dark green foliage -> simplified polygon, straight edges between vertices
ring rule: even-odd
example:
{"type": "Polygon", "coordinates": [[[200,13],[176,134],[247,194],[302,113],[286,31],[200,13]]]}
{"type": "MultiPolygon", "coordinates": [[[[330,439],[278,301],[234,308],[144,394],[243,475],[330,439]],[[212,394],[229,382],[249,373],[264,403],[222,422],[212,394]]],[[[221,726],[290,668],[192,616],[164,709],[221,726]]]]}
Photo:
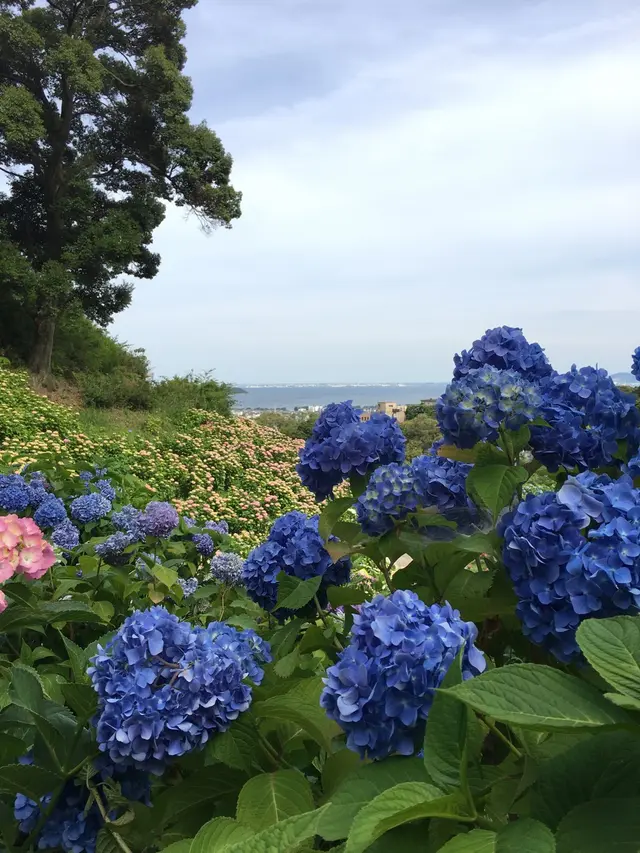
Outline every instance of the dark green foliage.
{"type": "Polygon", "coordinates": [[[190,409],[197,409],[229,416],[233,399],[233,386],[214,380],[209,372],[198,375],[190,373],[183,377],[177,376],[170,378],[164,378],[157,382],[153,383],[152,394],[152,405],[154,409],[163,413],[170,417],[181,414],[190,409]]]}
{"type": "Polygon", "coordinates": [[[185,63],[183,11],[195,5],[195,0],[162,0],[121,4],[112,0],[58,0],[36,5],[35,0],[1,0],[0,5],[0,168],[9,181],[8,193],[0,193],[0,266],[1,314],[11,315],[11,322],[0,327],[0,343],[4,348],[28,346],[33,371],[49,374],[56,323],[62,314],[77,307],[90,319],[104,326],[129,303],[132,286],[121,277],[153,278],[161,260],[150,248],[153,232],[164,218],[164,203],[170,201],[194,211],[204,226],[228,225],[240,215],[240,195],[228,184],[232,162],[217,136],[203,124],[192,125],[187,116],[193,96],[190,80],[181,73],[185,63]]]}
{"type": "Polygon", "coordinates": [[[406,411],[406,421],[412,420],[421,415],[425,415],[435,419],[435,399],[433,402],[429,401],[423,401],[418,404],[408,404],[406,411]]]}
{"type": "Polygon", "coordinates": [[[423,413],[401,424],[401,428],[407,439],[406,455],[408,459],[421,455],[430,447],[432,443],[441,437],[440,429],[435,419],[427,414],[423,413]]]}
{"type": "Polygon", "coordinates": [[[297,438],[305,440],[310,437],[319,413],[295,412],[282,412],[270,411],[261,413],[257,419],[257,423],[263,426],[271,427],[277,429],[284,434],[292,438],[297,438]]]}

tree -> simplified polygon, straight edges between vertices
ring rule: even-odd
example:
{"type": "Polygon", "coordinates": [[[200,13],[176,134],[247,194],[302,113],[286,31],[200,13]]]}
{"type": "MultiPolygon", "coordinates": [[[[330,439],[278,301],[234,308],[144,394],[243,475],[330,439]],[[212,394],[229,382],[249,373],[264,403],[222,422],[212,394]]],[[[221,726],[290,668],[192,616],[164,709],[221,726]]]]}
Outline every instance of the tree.
{"type": "Polygon", "coordinates": [[[151,236],[164,217],[165,202],[172,202],[194,212],[203,226],[230,225],[240,214],[241,195],[229,183],[232,161],[216,134],[203,123],[192,125],[187,116],[193,97],[191,82],[182,72],[185,62],[183,11],[194,6],[198,0],[49,0],[36,6],[36,0],[0,0],[0,167],[9,186],[0,196],[0,307],[19,306],[30,345],[30,366],[35,372],[48,374],[57,318],[75,304],[88,318],[104,326],[130,302],[132,285],[121,277],[152,278],[158,271],[160,256],[150,250],[151,236]]]}
{"type": "Polygon", "coordinates": [[[435,400],[433,403],[425,401],[418,404],[409,404],[407,407],[405,416],[407,421],[415,418],[421,415],[427,415],[432,418],[435,418],[435,400]]]}
{"type": "Polygon", "coordinates": [[[407,440],[406,455],[408,459],[421,455],[430,447],[432,443],[441,437],[440,431],[437,421],[433,418],[425,414],[420,414],[412,419],[401,424],[401,428],[407,440]]]}

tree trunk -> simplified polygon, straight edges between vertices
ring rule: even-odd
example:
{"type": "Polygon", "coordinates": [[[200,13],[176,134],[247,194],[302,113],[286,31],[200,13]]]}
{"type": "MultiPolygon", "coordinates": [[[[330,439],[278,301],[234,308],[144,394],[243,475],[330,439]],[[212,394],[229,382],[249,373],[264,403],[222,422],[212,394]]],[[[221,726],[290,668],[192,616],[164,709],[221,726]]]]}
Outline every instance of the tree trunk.
{"type": "Polygon", "coordinates": [[[54,316],[44,316],[36,319],[36,341],[31,355],[30,364],[30,368],[31,372],[45,378],[51,374],[53,346],[56,326],[56,320],[54,316]]]}

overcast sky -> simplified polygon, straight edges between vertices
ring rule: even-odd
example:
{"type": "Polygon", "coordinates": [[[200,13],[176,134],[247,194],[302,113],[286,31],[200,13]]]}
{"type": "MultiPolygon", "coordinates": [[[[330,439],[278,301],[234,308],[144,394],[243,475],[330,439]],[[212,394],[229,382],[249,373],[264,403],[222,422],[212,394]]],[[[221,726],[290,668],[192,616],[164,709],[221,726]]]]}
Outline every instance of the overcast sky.
{"type": "Polygon", "coordinates": [[[222,228],[207,238],[183,212],[171,208],[154,241],[163,263],[155,280],[137,283],[132,305],[112,326],[119,339],[146,348],[156,375],[214,369],[219,379],[238,382],[425,381],[449,378],[452,355],[494,325],[521,325],[529,339],[541,342],[557,369],[591,362],[615,371],[629,369],[630,353],[640,342],[640,13],[637,0],[204,0],[187,16],[188,71],[195,85],[193,120],[205,118],[234,157],[233,185],[243,192],[243,215],[230,232],[222,228]]]}

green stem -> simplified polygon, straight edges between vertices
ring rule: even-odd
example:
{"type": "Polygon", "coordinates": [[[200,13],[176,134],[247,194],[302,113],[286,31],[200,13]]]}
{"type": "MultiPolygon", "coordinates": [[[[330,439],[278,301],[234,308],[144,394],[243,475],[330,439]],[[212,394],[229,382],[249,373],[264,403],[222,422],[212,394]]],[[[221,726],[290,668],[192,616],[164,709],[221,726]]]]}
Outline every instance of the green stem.
{"type": "Polygon", "coordinates": [[[107,828],[114,840],[124,853],[132,853],[132,851],[121,836],[116,831],[111,828],[108,814],[105,808],[98,790],[87,782],[87,787],[93,796],[104,822],[107,828]]]}
{"type": "MultiPolygon", "coordinates": [[[[331,629],[332,627],[329,623],[327,619],[323,609],[320,604],[317,594],[314,595],[314,600],[317,612],[319,617],[322,621],[326,628],[331,629]]],[[[343,651],[344,647],[338,638],[334,635],[333,639],[339,651],[343,651]]]]}
{"type": "Polygon", "coordinates": [[[479,572],[484,572],[484,567],[483,569],[482,563],[479,556],[478,555],[475,559],[475,563],[477,567],[479,572]]]}
{"type": "Polygon", "coordinates": [[[485,716],[483,719],[485,723],[489,728],[508,748],[513,755],[519,759],[523,757],[523,753],[499,730],[495,723],[485,716]]]}
{"type": "Polygon", "coordinates": [[[276,765],[278,768],[283,766],[289,769],[295,769],[289,762],[277,753],[267,739],[262,733],[258,732],[258,738],[266,753],[276,765]]]}
{"type": "Polygon", "coordinates": [[[391,576],[388,568],[386,565],[386,560],[384,559],[379,563],[379,567],[385,579],[388,588],[391,593],[394,591],[392,585],[391,580],[391,576]]]}

